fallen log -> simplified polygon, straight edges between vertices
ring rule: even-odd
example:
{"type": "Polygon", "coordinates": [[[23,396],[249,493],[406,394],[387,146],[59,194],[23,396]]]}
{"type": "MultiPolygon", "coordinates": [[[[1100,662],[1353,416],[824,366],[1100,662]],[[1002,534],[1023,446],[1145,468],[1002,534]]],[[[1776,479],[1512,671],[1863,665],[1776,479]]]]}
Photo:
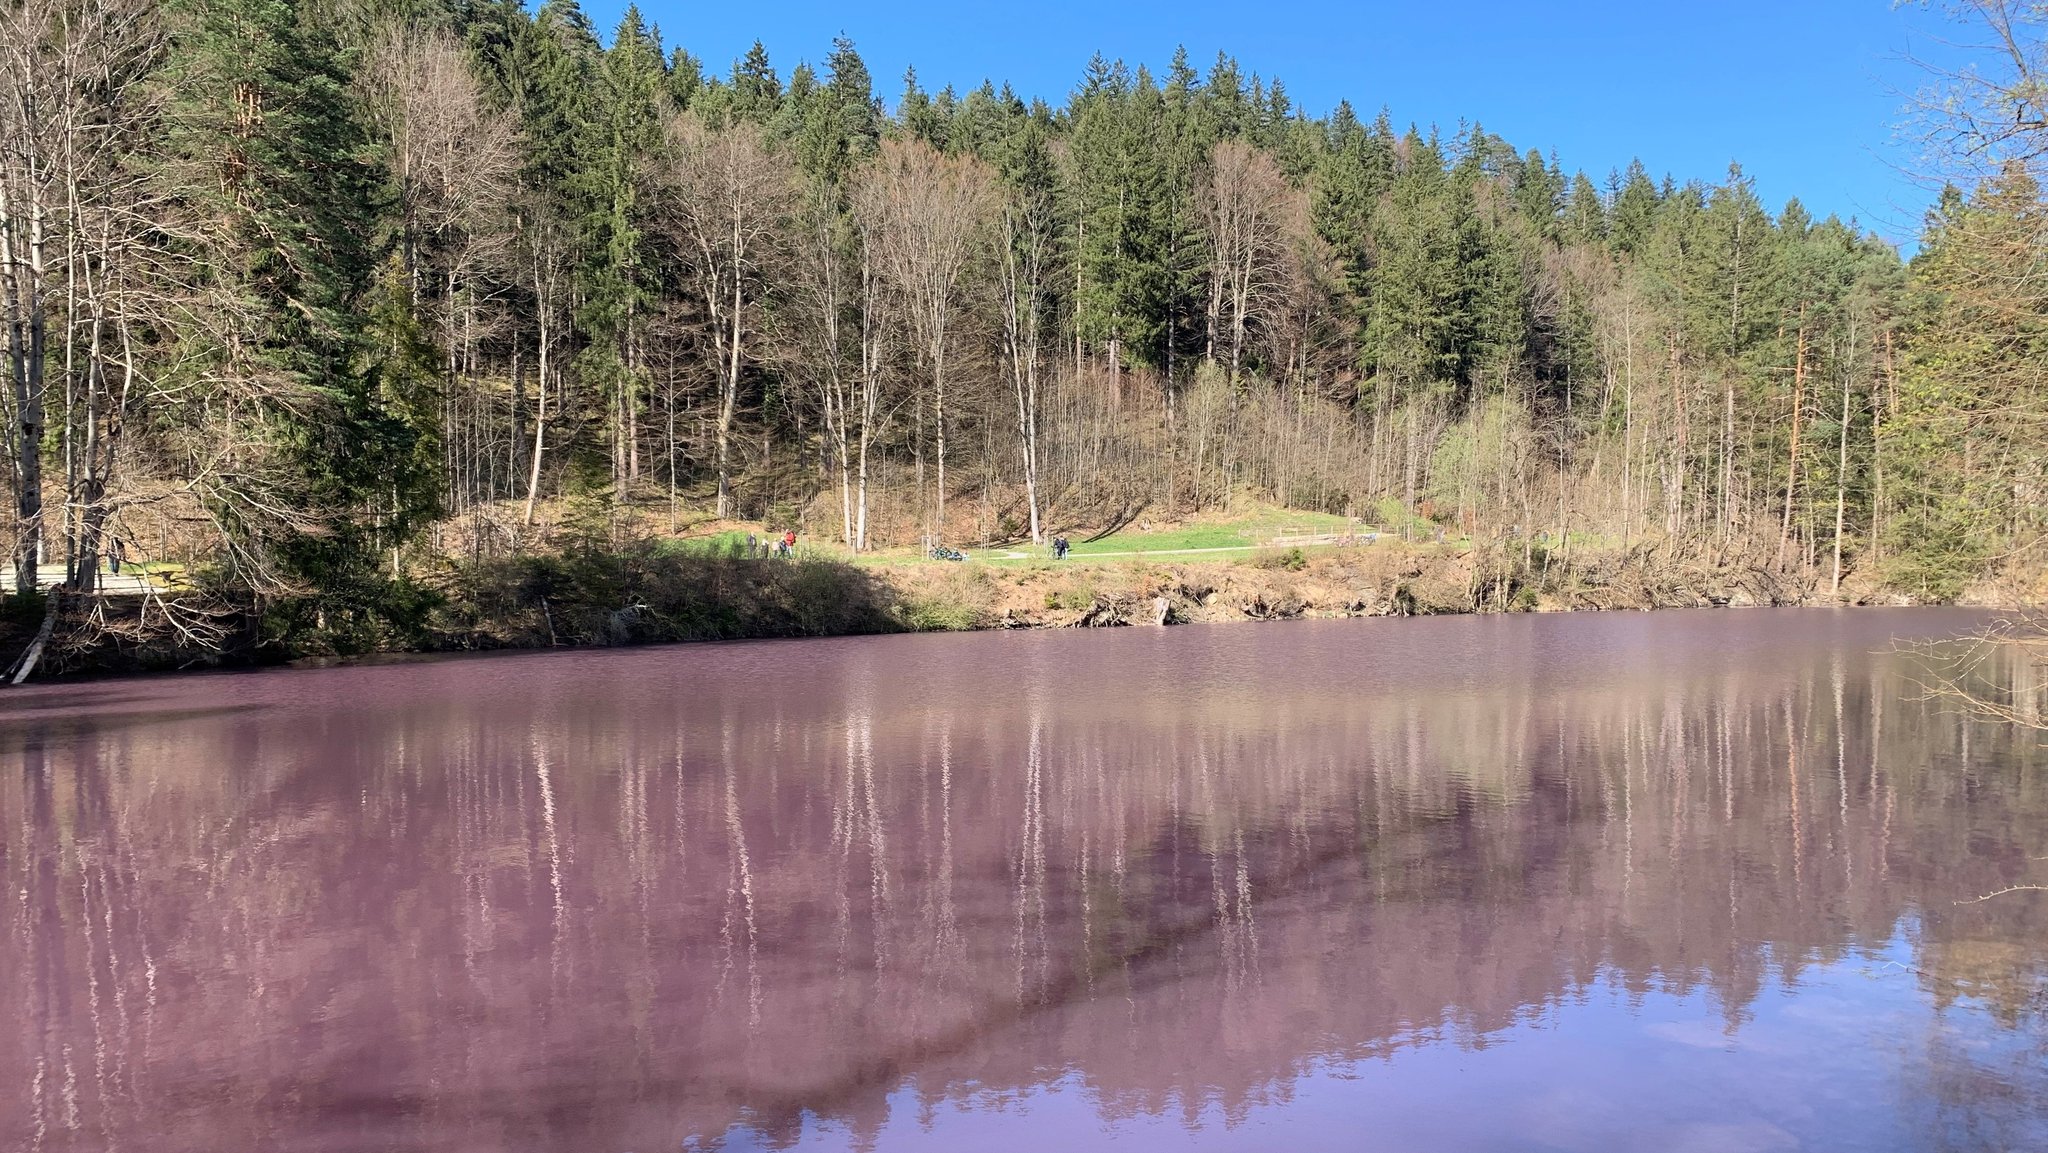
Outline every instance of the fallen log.
{"type": "Polygon", "coordinates": [[[37,634],[13,670],[13,675],[9,683],[15,685],[22,684],[32,673],[52,635],[59,612],[61,597],[57,590],[53,589],[47,594],[45,616],[37,634]]]}

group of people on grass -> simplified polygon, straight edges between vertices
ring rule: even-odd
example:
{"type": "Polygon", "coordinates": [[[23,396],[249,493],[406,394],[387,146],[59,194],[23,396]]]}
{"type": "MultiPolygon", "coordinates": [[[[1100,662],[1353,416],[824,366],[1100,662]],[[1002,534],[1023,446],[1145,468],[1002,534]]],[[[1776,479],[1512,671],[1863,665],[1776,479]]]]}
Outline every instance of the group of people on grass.
{"type": "Polygon", "coordinates": [[[750,558],[765,558],[771,555],[780,559],[790,559],[794,558],[797,541],[797,534],[793,529],[787,531],[779,537],[761,541],[754,533],[749,533],[746,538],[746,555],[750,558]]]}

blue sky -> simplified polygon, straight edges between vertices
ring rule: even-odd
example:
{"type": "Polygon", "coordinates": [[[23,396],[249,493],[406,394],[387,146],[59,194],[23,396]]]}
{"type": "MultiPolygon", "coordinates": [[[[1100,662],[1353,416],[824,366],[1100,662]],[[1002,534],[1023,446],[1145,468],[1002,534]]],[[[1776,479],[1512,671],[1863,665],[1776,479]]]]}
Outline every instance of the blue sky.
{"type": "MultiPolygon", "coordinates": [[[[877,78],[877,90],[893,108],[905,68],[914,64],[927,89],[1009,80],[1023,95],[1058,101],[1076,84],[1092,52],[1161,70],[1180,43],[1204,71],[1220,48],[1237,57],[1244,71],[1282,78],[1294,100],[1319,115],[1346,97],[1368,118],[1384,104],[1398,125],[1477,121],[1521,148],[1538,147],[1599,178],[1639,155],[1655,175],[1717,180],[1739,159],[1773,211],[1795,194],[1814,215],[1849,215],[1895,242],[1909,243],[1931,194],[1908,176],[1916,153],[1896,132],[1904,102],[1925,76],[1904,57],[1952,54],[1941,39],[1958,35],[1936,11],[1879,0],[1639,0],[1440,0],[1436,2],[1293,0],[1259,3],[1043,0],[1002,6],[908,0],[862,4],[801,0],[708,4],[645,0],[641,9],[665,34],[721,74],[758,37],[783,78],[799,60],[822,61],[835,34],[850,35],[877,78]]],[[[624,0],[586,0],[591,16],[607,39],[624,0]]]]}

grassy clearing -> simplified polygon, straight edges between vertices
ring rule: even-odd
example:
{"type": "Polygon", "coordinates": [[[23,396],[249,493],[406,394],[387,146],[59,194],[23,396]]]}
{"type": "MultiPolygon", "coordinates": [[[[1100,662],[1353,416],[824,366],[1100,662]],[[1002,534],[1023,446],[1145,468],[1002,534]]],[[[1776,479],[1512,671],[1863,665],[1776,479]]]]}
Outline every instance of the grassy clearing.
{"type": "MultiPolygon", "coordinates": [[[[1216,559],[1248,558],[1280,538],[1342,533],[1361,527],[1347,518],[1330,514],[1267,508],[1254,513],[1225,517],[1209,517],[1147,529],[1142,521],[1095,540],[1077,531],[1067,533],[1071,543],[1070,560],[1137,560],[1183,554],[1192,558],[1210,554],[1216,559]]],[[[1049,561],[1049,550],[1022,545],[1007,549],[977,550],[970,555],[999,563],[1022,564],[1049,561]],[[1027,555],[1021,559],[1012,555],[1019,551],[1027,555]]]]}
{"type": "MultiPolygon", "coordinates": [[[[743,530],[733,529],[697,536],[660,538],[655,545],[655,555],[663,557],[744,557],[749,532],[743,530]]],[[[754,533],[757,542],[768,541],[772,546],[773,540],[764,533],[754,533]]]]}
{"type": "MultiPolygon", "coordinates": [[[[1326,551],[1332,546],[1301,542],[1290,538],[1364,531],[1378,532],[1383,541],[1398,534],[1400,528],[1385,518],[1363,524],[1340,515],[1269,507],[1228,515],[1208,514],[1185,521],[1152,525],[1142,518],[1096,540],[1086,527],[1064,529],[1072,547],[1066,564],[1096,561],[1107,564],[1176,558],[1259,562],[1274,550],[1326,551]]],[[[952,566],[962,562],[932,560],[917,546],[899,546],[856,555],[836,540],[809,535],[800,541],[799,554],[806,558],[839,560],[863,567],[952,566]]],[[[1033,569],[1057,566],[1048,546],[1022,542],[984,547],[955,543],[972,564],[1010,569],[1033,569]]],[[[658,550],[666,556],[731,557],[743,555],[746,529],[730,528],[715,533],[663,540],[658,550]]],[[[1433,547],[1435,524],[1408,516],[1416,547],[1433,547]]],[[[1446,536],[1442,548],[1469,548],[1469,538],[1446,536]]],[[[757,532],[759,539],[771,542],[775,534],[757,532]]]]}
{"type": "Polygon", "coordinates": [[[1130,552],[1138,553],[1216,548],[1249,548],[1255,544],[1256,527],[1252,525],[1198,524],[1148,532],[1137,529],[1127,529],[1098,540],[1073,540],[1072,555],[1087,556],[1107,553],[1130,552]]]}

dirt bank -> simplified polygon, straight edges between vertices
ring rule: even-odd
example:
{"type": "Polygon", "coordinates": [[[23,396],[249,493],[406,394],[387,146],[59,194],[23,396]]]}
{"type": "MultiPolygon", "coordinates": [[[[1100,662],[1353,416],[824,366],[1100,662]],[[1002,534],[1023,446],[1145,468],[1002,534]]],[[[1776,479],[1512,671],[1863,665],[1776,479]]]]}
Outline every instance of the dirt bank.
{"type": "Polygon", "coordinates": [[[111,629],[120,607],[101,602],[96,622],[73,612],[38,677],[281,662],[305,657],[592,646],[910,631],[1083,627],[1483,612],[1621,610],[1763,605],[1904,603],[1900,598],[1851,582],[1839,594],[1751,561],[1675,559],[1653,547],[1566,556],[1498,545],[1464,550],[1383,543],[1360,548],[1270,551],[1241,559],[1078,561],[1013,566],[975,562],[891,565],[667,555],[652,546],[486,562],[452,569],[421,591],[417,614],[359,627],[346,647],[280,643],[254,607],[205,645],[179,629],[149,627],[149,615],[111,629]]]}
{"type": "Polygon", "coordinates": [[[1352,550],[1270,552],[1250,561],[1088,564],[1013,569],[966,565],[951,569],[924,565],[881,570],[897,594],[909,627],[940,628],[1088,627],[1154,623],[1162,603],[1169,623],[1514,611],[1575,611],[1837,603],[1897,603],[1866,589],[1846,587],[1840,597],[1746,562],[1674,562],[1650,550],[1572,558],[1505,550],[1450,551],[1382,546],[1352,550]]]}

